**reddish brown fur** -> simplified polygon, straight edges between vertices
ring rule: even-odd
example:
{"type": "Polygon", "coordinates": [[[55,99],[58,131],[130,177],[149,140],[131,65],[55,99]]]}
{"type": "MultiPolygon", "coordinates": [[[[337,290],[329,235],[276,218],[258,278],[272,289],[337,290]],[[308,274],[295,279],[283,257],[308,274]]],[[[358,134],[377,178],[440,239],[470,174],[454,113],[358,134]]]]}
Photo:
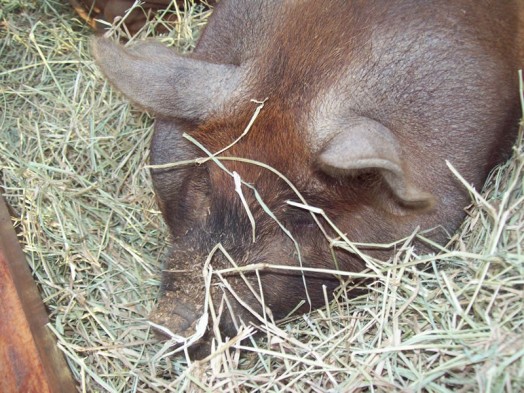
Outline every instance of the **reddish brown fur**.
{"type": "MultiPolygon", "coordinates": [[[[445,165],[448,159],[469,182],[479,189],[489,170],[508,155],[519,117],[517,69],[523,65],[521,7],[520,1],[462,0],[291,1],[221,0],[193,55],[182,58],[162,46],[146,43],[127,50],[103,39],[94,45],[96,59],[110,80],[136,103],[158,115],[151,150],[152,164],[164,164],[207,156],[204,152],[182,136],[185,131],[214,154],[240,137],[257,107],[250,99],[268,100],[248,133],[221,155],[260,161],[275,168],[293,182],[310,205],[321,207],[351,241],[373,243],[395,241],[416,231],[434,229],[426,235],[442,244],[459,225],[469,200],[465,189],[445,165]]],[[[173,237],[173,247],[163,278],[163,297],[153,319],[184,335],[193,333],[195,319],[202,313],[203,291],[202,266],[210,250],[219,242],[240,266],[259,263],[299,266],[296,246],[258,203],[252,190],[245,185],[242,190],[256,221],[256,242],[252,238],[252,227],[229,174],[210,159],[203,165],[151,171],[159,205],[173,237]]],[[[287,205],[286,200],[299,200],[287,184],[272,172],[255,165],[228,160],[222,162],[229,172],[237,172],[245,183],[253,185],[276,218],[292,233],[301,251],[303,266],[334,269],[332,249],[307,211],[287,205]]],[[[261,273],[264,298],[277,319],[284,316],[306,297],[300,273],[266,270],[261,273]]],[[[330,291],[339,283],[335,278],[307,272],[307,288],[312,301],[299,311],[323,304],[322,284],[330,291]]],[[[335,248],[337,268],[350,271],[363,270],[363,262],[353,254],[335,248]]],[[[246,324],[254,318],[222,288],[212,287],[213,300],[218,304],[225,293],[236,313],[246,324]]],[[[238,275],[232,277],[232,286],[252,308],[262,309],[238,275]]],[[[224,315],[220,325],[225,335],[236,332],[235,321],[224,315]]],[[[214,270],[231,266],[219,252],[212,260],[214,270]]],[[[391,251],[368,250],[374,257],[387,258],[391,251]]],[[[250,283],[258,289],[257,276],[249,274],[250,283]]],[[[418,252],[431,250],[417,240],[418,252]]]]}

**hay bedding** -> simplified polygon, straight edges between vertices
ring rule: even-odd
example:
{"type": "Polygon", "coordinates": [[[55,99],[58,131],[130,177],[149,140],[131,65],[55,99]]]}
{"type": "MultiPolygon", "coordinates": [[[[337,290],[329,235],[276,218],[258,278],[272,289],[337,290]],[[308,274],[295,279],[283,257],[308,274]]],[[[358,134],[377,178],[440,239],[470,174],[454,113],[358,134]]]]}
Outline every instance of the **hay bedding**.
{"type": "MultiPolygon", "coordinates": [[[[24,250],[51,316],[49,327],[55,334],[82,392],[224,391],[445,391],[524,392],[524,308],[523,153],[521,138],[511,161],[494,172],[481,195],[471,190],[473,204],[461,229],[439,256],[416,255],[408,242],[399,244],[399,253],[388,262],[368,261],[368,275],[376,279],[366,295],[348,301],[343,290],[326,308],[281,324],[262,327],[266,338],[250,346],[245,341],[221,345],[218,353],[202,362],[187,363],[183,355],[171,356],[166,347],[156,341],[146,320],[158,291],[161,258],[166,250],[165,230],[154,201],[146,165],[152,120],[146,115],[132,109],[99,75],[88,52],[87,40],[91,33],[63,1],[2,0],[0,14],[0,159],[1,181],[7,199],[19,216],[14,222],[21,231],[24,250]]],[[[193,5],[165,40],[188,49],[209,13],[193,5]]]]}

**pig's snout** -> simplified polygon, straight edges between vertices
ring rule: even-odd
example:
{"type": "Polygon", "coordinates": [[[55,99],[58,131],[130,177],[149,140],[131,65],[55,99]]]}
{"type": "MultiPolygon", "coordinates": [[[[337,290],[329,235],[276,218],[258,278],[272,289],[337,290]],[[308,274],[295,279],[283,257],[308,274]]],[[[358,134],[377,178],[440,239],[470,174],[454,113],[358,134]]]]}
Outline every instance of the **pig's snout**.
{"type": "MultiPolygon", "coordinates": [[[[179,336],[188,337],[192,335],[196,332],[196,324],[202,313],[202,308],[192,304],[188,299],[184,299],[172,292],[166,292],[161,298],[157,307],[151,314],[149,319],[155,324],[163,326],[179,336]]],[[[167,334],[159,329],[155,332],[161,336],[166,336],[167,334]]]]}

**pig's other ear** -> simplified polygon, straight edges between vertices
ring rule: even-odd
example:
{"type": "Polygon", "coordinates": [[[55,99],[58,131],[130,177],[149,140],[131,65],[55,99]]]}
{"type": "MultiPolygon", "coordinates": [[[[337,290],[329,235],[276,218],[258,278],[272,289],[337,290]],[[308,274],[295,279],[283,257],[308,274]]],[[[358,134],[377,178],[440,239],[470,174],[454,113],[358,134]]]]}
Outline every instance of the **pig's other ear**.
{"type": "Polygon", "coordinates": [[[401,205],[411,208],[428,209],[434,204],[432,195],[416,188],[408,177],[403,168],[399,144],[391,131],[381,124],[368,118],[361,118],[336,135],[325,145],[318,158],[318,164],[323,171],[334,176],[344,176],[358,171],[375,170],[379,171],[401,205]]]}
{"type": "Polygon", "coordinates": [[[97,65],[112,84],[133,102],[145,109],[161,116],[179,118],[187,120],[203,120],[223,105],[238,87],[240,83],[240,67],[227,64],[215,64],[180,55],[157,42],[147,41],[127,47],[105,38],[97,38],[92,40],[91,46],[97,65]]]}

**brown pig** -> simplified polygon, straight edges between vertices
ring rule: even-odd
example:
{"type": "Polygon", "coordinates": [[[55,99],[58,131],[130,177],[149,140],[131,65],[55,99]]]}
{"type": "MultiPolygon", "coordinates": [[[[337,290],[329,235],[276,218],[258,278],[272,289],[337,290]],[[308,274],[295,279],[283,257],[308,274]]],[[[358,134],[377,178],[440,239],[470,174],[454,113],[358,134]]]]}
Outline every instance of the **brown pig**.
{"type": "MultiPolygon", "coordinates": [[[[365,265],[357,255],[335,247],[334,251],[308,211],[286,201],[301,201],[285,180],[274,172],[246,160],[261,162],[277,170],[292,182],[308,203],[321,209],[351,241],[363,243],[393,242],[421,229],[434,241],[442,243],[458,228],[469,200],[466,190],[446,165],[447,160],[477,189],[481,187],[489,171],[509,154],[519,119],[517,68],[522,67],[520,1],[503,0],[274,0],[220,0],[193,54],[183,56],[153,41],[125,47],[105,39],[94,40],[94,55],[99,66],[111,83],[131,100],[157,117],[151,149],[152,178],[160,209],[170,229],[173,246],[163,274],[160,304],[152,319],[180,335],[193,334],[196,321],[204,311],[202,267],[210,251],[218,244],[239,267],[254,264],[361,271],[365,265]],[[252,125],[243,136],[258,104],[250,100],[266,101],[252,125]],[[209,155],[217,153],[216,158],[191,165],[191,160],[209,155]],[[187,160],[186,166],[157,166],[187,160]]],[[[249,323],[254,318],[246,307],[261,313],[260,299],[271,309],[274,319],[283,318],[301,302],[299,313],[324,304],[322,285],[330,292],[340,283],[336,278],[312,272],[270,268],[228,276],[229,287],[211,284],[211,301],[233,310],[234,318],[223,312],[219,327],[224,335],[234,335],[239,322],[249,323]]],[[[233,267],[223,251],[214,253],[210,263],[214,270],[233,267]]],[[[371,255],[386,259],[390,252],[370,250],[371,255]]],[[[414,243],[422,251],[428,250],[419,240],[414,243]]],[[[328,227],[327,237],[337,237],[328,227]]]]}

